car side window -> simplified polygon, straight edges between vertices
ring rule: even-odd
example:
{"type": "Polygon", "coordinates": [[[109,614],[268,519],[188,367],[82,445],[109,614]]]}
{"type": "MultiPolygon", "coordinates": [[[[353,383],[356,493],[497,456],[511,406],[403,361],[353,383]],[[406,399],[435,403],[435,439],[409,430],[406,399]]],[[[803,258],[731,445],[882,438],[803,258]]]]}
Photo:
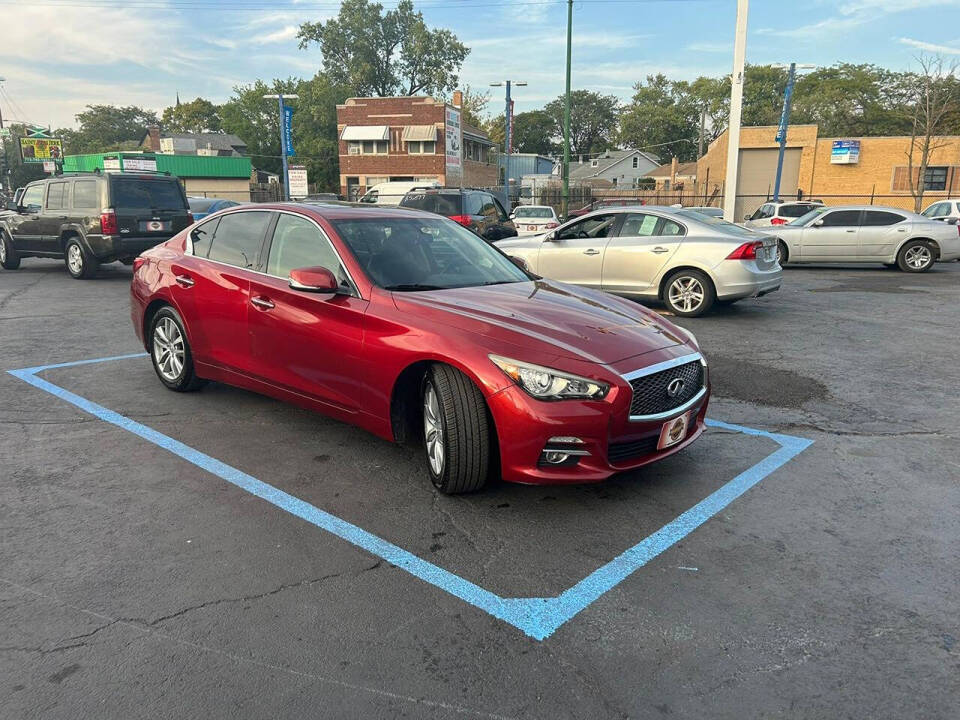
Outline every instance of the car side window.
{"type": "Polygon", "coordinates": [[[658,222],[661,219],[656,216],[647,214],[631,213],[626,216],[622,226],[618,234],[621,237],[646,237],[655,235],[658,222]]]}
{"type": "Polygon", "coordinates": [[[665,218],[661,218],[656,231],[656,235],[663,236],[681,236],[685,234],[685,229],[677,223],[671,220],[665,218]]]}
{"type": "Polygon", "coordinates": [[[757,211],[752,219],[764,219],[769,218],[774,216],[775,212],[775,207],[770,204],[763,204],[757,211]]]}
{"type": "Polygon", "coordinates": [[[885,211],[866,211],[864,214],[863,226],[887,226],[902,222],[905,218],[898,214],[885,211]]]}
{"type": "Polygon", "coordinates": [[[603,238],[611,236],[617,220],[617,215],[611,214],[590,217],[573,224],[562,230],[558,235],[558,239],[563,240],[585,238],[603,238]]]}
{"type": "Polygon", "coordinates": [[[85,209],[88,208],[93,209],[98,207],[97,196],[97,182],[94,180],[74,180],[73,199],[73,207],[85,209]]]}
{"type": "Polygon", "coordinates": [[[494,205],[500,222],[506,222],[508,219],[508,215],[505,211],[503,207],[496,198],[493,198],[494,205]]]}
{"type": "Polygon", "coordinates": [[[945,213],[943,212],[945,205],[944,203],[937,203],[932,205],[922,212],[922,215],[929,217],[937,217],[945,213]]]}
{"type": "Polygon", "coordinates": [[[214,234],[208,255],[209,259],[247,269],[254,269],[257,265],[266,229],[270,220],[270,213],[263,211],[243,211],[222,216],[214,234]]]}
{"type": "Polygon", "coordinates": [[[212,240],[219,222],[219,217],[212,220],[198,224],[190,233],[192,248],[192,252],[194,256],[206,258],[208,256],[212,240]]]}
{"type": "Polygon", "coordinates": [[[347,277],[339,258],[331,244],[314,223],[304,218],[284,213],[280,215],[272,239],[266,269],[267,274],[286,279],[294,269],[319,266],[328,269],[342,283],[347,277]]]}
{"type": "Polygon", "coordinates": [[[492,219],[496,219],[498,215],[494,199],[491,195],[483,194],[481,195],[482,201],[482,206],[480,212],[480,214],[492,219]]]}
{"type": "Polygon", "coordinates": [[[42,206],[44,185],[34,185],[29,187],[25,190],[21,199],[21,206],[30,212],[39,212],[42,206]]]}
{"type": "Polygon", "coordinates": [[[823,226],[828,227],[859,226],[860,210],[847,210],[839,211],[829,212],[821,217],[823,226]]]}
{"type": "Polygon", "coordinates": [[[48,184],[46,208],[49,210],[58,210],[67,207],[67,182],[58,182],[48,184]]]}
{"type": "Polygon", "coordinates": [[[469,193],[464,195],[464,214],[475,216],[482,214],[483,200],[483,196],[478,193],[469,193]]]}

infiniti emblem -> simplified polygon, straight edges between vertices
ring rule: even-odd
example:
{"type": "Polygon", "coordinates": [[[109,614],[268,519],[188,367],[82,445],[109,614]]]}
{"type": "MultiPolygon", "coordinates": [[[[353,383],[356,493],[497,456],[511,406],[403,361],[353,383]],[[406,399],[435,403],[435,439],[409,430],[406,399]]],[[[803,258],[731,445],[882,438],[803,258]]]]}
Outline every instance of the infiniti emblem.
{"type": "Polygon", "coordinates": [[[676,378],[671,380],[667,387],[667,395],[672,398],[676,397],[682,392],[685,385],[684,379],[676,378]]]}

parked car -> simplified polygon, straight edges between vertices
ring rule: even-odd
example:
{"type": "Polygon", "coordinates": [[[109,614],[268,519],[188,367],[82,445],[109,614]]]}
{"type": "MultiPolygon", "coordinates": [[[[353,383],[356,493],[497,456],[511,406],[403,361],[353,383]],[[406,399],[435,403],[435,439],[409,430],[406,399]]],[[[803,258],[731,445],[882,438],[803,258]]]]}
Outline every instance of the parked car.
{"type": "Polygon", "coordinates": [[[946,221],[954,223],[960,222],[960,199],[945,199],[936,202],[927,207],[921,214],[926,217],[933,220],[946,221]]]}
{"type": "Polygon", "coordinates": [[[47,178],[26,185],[19,201],[10,205],[11,213],[0,217],[0,265],[9,270],[17,269],[22,259],[29,257],[63,258],[68,271],[73,278],[84,279],[94,277],[100,264],[118,261],[129,265],[139,253],[167,240],[193,223],[184,192],[178,178],[165,175],[109,173],[105,174],[80,173],[47,178]]]}
{"type": "Polygon", "coordinates": [[[232,200],[226,199],[199,197],[188,197],[188,202],[190,209],[195,221],[202,219],[220,210],[239,205],[240,203],[232,200]]]}
{"type": "Polygon", "coordinates": [[[648,206],[595,211],[542,235],[497,243],[499,249],[526,262],[531,272],[559,281],[568,282],[640,300],[660,300],[676,315],[693,317],[707,313],[715,301],[728,302],[766,294],[780,288],[782,272],[776,261],[776,240],[688,209],[675,210],[648,206]]]}
{"type": "Polygon", "coordinates": [[[516,237],[518,233],[515,224],[509,217],[499,199],[488,191],[469,189],[432,189],[407,193],[399,207],[421,210],[442,215],[473,231],[478,235],[491,242],[510,237],[516,237]]]}
{"type": "Polygon", "coordinates": [[[881,263],[890,267],[898,267],[905,272],[924,272],[930,270],[936,261],[960,259],[960,226],[945,223],[893,207],[867,206],[819,207],[786,225],[775,228],[778,239],[778,261],[782,264],[846,262],[881,263]]]}
{"type": "Polygon", "coordinates": [[[555,212],[551,206],[535,205],[521,205],[516,207],[510,217],[514,222],[518,236],[523,236],[541,233],[559,226],[559,221],[555,212]]]}
{"type": "Polygon", "coordinates": [[[342,201],[341,196],[335,193],[315,193],[306,196],[300,199],[301,202],[337,202],[342,201]]]}
{"type": "Polygon", "coordinates": [[[706,364],[693,335],[634,303],[596,291],[532,277],[497,250],[455,222],[423,212],[293,204],[233,208],[208,219],[137,259],[131,286],[133,324],[163,385],[174,391],[197,390],[208,380],[226,382],[329,414],[389,440],[422,442],[430,479],[442,493],[457,493],[480,489],[492,475],[517,483],[589,483],[662,459],[686,447],[701,434],[710,391],[706,364]]]}
{"type": "Polygon", "coordinates": [[[440,183],[436,181],[405,182],[388,182],[375,185],[371,188],[358,200],[362,203],[395,206],[400,205],[405,195],[413,191],[441,187],[440,183]]]}
{"type": "Polygon", "coordinates": [[[823,206],[822,201],[816,200],[809,201],[793,201],[767,202],[763,204],[752,214],[744,218],[744,226],[750,228],[759,228],[784,225],[800,217],[813,210],[823,206]]]}
{"type": "Polygon", "coordinates": [[[568,212],[567,220],[577,217],[581,217],[595,210],[613,207],[631,207],[641,205],[645,205],[645,201],[639,200],[635,198],[609,198],[607,199],[593,200],[585,206],[568,212]]]}
{"type": "Polygon", "coordinates": [[[689,206],[682,209],[693,211],[709,217],[719,218],[723,218],[723,209],[721,208],[706,206],[689,206]]]}

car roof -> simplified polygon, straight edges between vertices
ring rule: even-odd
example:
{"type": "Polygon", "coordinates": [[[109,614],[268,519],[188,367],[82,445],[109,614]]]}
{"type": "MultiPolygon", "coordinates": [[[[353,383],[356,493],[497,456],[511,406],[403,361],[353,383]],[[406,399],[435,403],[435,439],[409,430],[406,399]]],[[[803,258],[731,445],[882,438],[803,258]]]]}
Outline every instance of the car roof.
{"type": "Polygon", "coordinates": [[[299,214],[331,220],[338,220],[358,218],[362,219],[381,218],[408,218],[412,215],[435,219],[443,217],[437,214],[408,208],[370,204],[350,203],[334,201],[327,202],[290,202],[268,203],[253,203],[231,208],[224,213],[248,211],[254,209],[273,211],[285,210],[299,214]]]}

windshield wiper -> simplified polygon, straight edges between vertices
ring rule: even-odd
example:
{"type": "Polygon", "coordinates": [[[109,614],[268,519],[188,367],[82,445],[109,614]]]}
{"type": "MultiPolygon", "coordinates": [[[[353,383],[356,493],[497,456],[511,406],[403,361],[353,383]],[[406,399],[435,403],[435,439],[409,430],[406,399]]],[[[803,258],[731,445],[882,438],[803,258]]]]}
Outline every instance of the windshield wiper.
{"type": "Polygon", "coordinates": [[[407,283],[403,284],[397,284],[385,286],[383,289],[393,291],[421,291],[445,289],[445,287],[436,285],[413,283],[407,283]]]}
{"type": "Polygon", "coordinates": [[[488,286],[506,284],[512,284],[520,282],[525,282],[525,280],[501,280],[497,281],[492,281],[481,283],[481,286],[488,286]]]}

